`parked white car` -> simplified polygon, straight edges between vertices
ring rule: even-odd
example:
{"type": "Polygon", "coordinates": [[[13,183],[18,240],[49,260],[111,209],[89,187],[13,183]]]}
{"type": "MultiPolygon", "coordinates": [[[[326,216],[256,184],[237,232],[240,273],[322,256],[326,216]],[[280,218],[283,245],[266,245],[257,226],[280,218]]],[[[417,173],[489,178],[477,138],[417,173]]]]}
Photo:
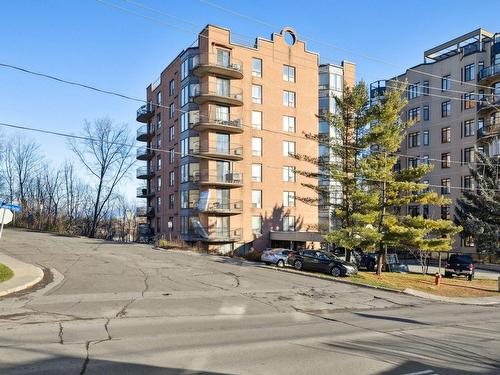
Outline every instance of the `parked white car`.
{"type": "Polygon", "coordinates": [[[277,248],[273,249],[268,249],[263,252],[261,256],[261,261],[267,264],[273,264],[279,267],[285,267],[287,263],[288,254],[292,252],[291,250],[282,248],[277,248]]]}

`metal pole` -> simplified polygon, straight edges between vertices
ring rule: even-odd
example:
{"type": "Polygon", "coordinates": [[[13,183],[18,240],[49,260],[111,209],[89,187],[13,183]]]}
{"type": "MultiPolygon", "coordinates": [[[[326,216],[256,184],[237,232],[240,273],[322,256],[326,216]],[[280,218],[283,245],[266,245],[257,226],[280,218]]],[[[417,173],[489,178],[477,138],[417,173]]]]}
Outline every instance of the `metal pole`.
{"type": "Polygon", "coordinates": [[[7,209],[3,208],[2,217],[2,222],[0,228],[0,240],[2,237],[4,224],[5,210],[7,209]]]}

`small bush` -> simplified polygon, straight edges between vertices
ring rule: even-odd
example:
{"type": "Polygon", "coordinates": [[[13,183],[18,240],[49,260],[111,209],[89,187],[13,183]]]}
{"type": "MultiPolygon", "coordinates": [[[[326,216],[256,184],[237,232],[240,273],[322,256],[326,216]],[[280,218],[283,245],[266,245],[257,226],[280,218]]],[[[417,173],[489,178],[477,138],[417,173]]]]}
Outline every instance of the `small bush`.
{"type": "Polygon", "coordinates": [[[185,249],[183,242],[179,241],[171,241],[164,239],[159,239],[157,245],[158,247],[168,249],[185,249]]]}
{"type": "Polygon", "coordinates": [[[249,261],[260,261],[261,257],[261,252],[258,251],[254,249],[251,249],[251,250],[244,254],[243,257],[245,259],[249,261]]]}

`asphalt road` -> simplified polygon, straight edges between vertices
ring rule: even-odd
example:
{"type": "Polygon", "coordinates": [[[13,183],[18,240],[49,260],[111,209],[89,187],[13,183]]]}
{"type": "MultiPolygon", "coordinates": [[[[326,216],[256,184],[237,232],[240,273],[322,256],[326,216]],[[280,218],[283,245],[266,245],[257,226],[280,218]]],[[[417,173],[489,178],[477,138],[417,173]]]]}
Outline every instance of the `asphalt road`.
{"type": "Polygon", "coordinates": [[[410,374],[414,375],[451,374],[500,374],[500,306],[471,306],[431,302],[413,297],[365,288],[289,273],[215,256],[154,250],[147,245],[125,245],[86,239],[76,239],[44,234],[7,230],[0,243],[0,250],[21,260],[57,270],[54,281],[45,288],[23,296],[0,299],[0,374],[337,374],[410,374]]]}

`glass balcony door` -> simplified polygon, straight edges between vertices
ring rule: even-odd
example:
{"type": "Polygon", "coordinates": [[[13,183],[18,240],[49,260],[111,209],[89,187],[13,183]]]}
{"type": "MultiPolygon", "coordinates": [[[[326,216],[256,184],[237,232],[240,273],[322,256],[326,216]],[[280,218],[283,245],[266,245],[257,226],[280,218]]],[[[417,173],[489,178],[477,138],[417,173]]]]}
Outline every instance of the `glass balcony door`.
{"type": "Polygon", "coordinates": [[[220,106],[216,106],[215,109],[215,121],[218,122],[224,122],[222,123],[229,121],[230,116],[229,113],[229,107],[220,106]]]}
{"type": "Polygon", "coordinates": [[[217,65],[225,67],[229,67],[230,63],[230,55],[229,51],[221,49],[217,49],[217,65]]]}
{"type": "Polygon", "coordinates": [[[229,134],[216,133],[216,152],[219,153],[225,154],[229,154],[230,146],[230,139],[229,134]]]}
{"type": "Polygon", "coordinates": [[[229,97],[230,89],[230,84],[229,86],[230,81],[226,79],[217,78],[216,85],[216,94],[219,96],[229,97]]]}
{"type": "Polygon", "coordinates": [[[225,161],[217,161],[216,168],[216,173],[217,181],[222,182],[226,181],[227,177],[227,174],[231,173],[230,172],[230,163],[225,161]]]}

